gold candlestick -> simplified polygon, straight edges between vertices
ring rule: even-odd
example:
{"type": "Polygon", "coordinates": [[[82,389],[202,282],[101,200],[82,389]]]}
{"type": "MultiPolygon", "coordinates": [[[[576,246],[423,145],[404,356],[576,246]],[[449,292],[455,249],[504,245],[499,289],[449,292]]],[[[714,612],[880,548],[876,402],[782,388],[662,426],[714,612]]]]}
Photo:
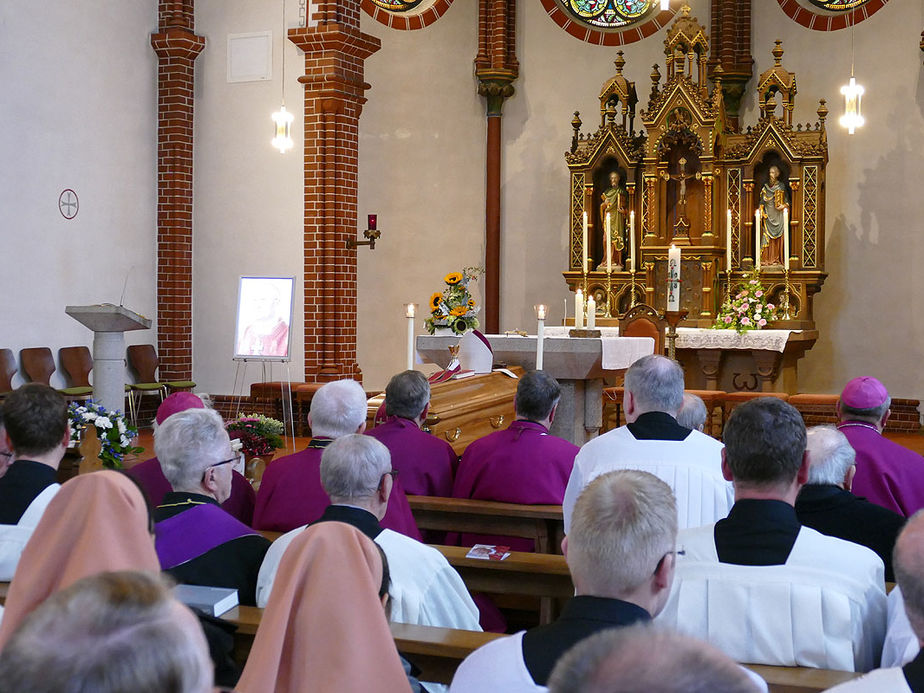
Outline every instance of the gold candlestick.
{"type": "Polygon", "coordinates": [[[607,318],[612,316],[611,296],[612,290],[612,273],[611,267],[608,267],[607,272],[606,313],[607,318]]]}
{"type": "Polygon", "coordinates": [[[676,352],[675,343],[677,336],[676,328],[680,321],[685,320],[688,314],[688,309],[683,309],[676,311],[665,311],[662,317],[668,324],[668,329],[666,335],[668,342],[668,357],[674,361],[676,357],[676,352]]]}
{"type": "Polygon", "coordinates": [[[726,304],[730,303],[731,285],[731,271],[729,267],[726,271],[726,281],[725,300],[726,304]]]}
{"type": "Polygon", "coordinates": [[[631,286],[630,290],[631,294],[630,299],[630,309],[635,307],[636,303],[636,299],[635,290],[636,280],[635,276],[636,272],[635,267],[635,262],[633,262],[631,273],[631,286]]]}
{"type": "Polygon", "coordinates": [[[784,290],[783,301],[784,313],[783,320],[792,320],[789,311],[789,301],[790,285],[789,276],[790,270],[787,268],[784,269],[784,290]]]}

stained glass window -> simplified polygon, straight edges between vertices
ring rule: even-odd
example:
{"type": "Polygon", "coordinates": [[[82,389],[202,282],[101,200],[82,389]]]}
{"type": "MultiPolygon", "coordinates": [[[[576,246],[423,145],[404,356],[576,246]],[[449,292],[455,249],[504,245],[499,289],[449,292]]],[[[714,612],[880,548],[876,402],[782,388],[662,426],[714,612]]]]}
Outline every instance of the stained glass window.
{"type": "Polygon", "coordinates": [[[383,9],[394,12],[404,12],[416,8],[424,0],[371,0],[375,5],[383,9]]]}
{"type": "Polygon", "coordinates": [[[564,4],[571,14],[581,21],[594,27],[605,28],[620,28],[638,21],[657,9],[659,4],[658,0],[565,0],[564,4]]]}
{"type": "Polygon", "coordinates": [[[854,9],[866,3],[869,0],[809,0],[811,4],[822,9],[833,11],[845,11],[854,9]]]}

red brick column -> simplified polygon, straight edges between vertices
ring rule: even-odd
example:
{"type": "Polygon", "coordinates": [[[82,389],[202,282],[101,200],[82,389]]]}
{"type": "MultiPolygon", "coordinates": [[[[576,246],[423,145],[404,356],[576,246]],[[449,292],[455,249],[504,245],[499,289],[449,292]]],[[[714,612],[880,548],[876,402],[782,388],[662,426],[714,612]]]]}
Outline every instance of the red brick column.
{"type": "Polygon", "coordinates": [[[712,34],[710,40],[709,76],[714,79],[716,66],[722,66],[722,89],[729,126],[735,131],[740,131],[739,118],[739,107],[747,82],[751,79],[753,60],[751,53],[751,0],[712,0],[711,7],[712,34]]]}
{"type": "Polygon", "coordinates": [[[356,353],[356,306],[357,300],[356,249],[347,248],[346,241],[357,236],[358,124],[368,84],[364,83],[364,60],[380,48],[380,40],[359,31],[360,0],[320,0],[314,15],[319,23],[314,27],[289,30],[289,37],[304,53],[306,74],[298,79],[305,87],[304,120],[304,341],[306,380],[326,381],[349,377],[360,380],[362,376],[356,353]]]}
{"type": "Polygon", "coordinates": [[[158,150],[157,251],[157,348],[160,359],[160,378],[165,379],[192,379],[192,215],[193,193],[193,89],[194,61],[205,45],[205,38],[195,35],[193,28],[193,0],[159,0],[159,32],[151,36],[151,43],[158,57],[158,150]]]}

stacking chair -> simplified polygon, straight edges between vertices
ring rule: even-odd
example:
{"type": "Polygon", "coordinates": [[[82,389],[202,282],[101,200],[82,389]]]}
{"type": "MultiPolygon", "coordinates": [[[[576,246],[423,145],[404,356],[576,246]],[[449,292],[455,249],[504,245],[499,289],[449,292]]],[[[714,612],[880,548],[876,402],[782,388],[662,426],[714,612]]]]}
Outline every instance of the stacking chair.
{"type": "MultiPolygon", "coordinates": [[[[137,376],[135,383],[129,386],[132,393],[132,403],[133,415],[137,415],[143,396],[147,394],[158,394],[162,402],[166,393],[172,391],[189,390],[195,387],[196,383],[192,381],[158,381],[157,376],[157,370],[160,362],[153,344],[144,344],[128,346],[127,353],[129,364],[137,376]]],[[[133,422],[137,425],[137,419],[133,422]]]]}
{"type": "Polygon", "coordinates": [[[50,385],[50,378],[56,369],[53,356],[50,348],[46,347],[34,347],[20,350],[20,357],[22,368],[24,372],[32,382],[40,383],[46,385],[50,385]]]}
{"type": "Polygon", "coordinates": [[[92,395],[93,389],[89,382],[89,375],[93,367],[93,360],[89,348],[85,346],[73,346],[59,349],[59,361],[70,383],[69,387],[59,390],[67,399],[89,399],[92,395]]]}
{"type": "Polygon", "coordinates": [[[12,350],[8,349],[0,349],[0,402],[12,391],[12,379],[18,369],[12,350]]]}

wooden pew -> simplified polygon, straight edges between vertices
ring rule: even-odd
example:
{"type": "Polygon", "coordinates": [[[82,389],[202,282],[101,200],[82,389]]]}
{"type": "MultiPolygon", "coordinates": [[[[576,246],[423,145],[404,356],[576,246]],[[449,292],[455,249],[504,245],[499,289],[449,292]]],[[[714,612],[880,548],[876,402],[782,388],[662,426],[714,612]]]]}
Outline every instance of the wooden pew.
{"type": "Polygon", "coordinates": [[[419,529],[482,534],[504,535],[534,539],[537,553],[560,553],[560,543],[564,535],[562,509],[560,505],[527,505],[478,500],[407,495],[408,500],[419,529]]]}

